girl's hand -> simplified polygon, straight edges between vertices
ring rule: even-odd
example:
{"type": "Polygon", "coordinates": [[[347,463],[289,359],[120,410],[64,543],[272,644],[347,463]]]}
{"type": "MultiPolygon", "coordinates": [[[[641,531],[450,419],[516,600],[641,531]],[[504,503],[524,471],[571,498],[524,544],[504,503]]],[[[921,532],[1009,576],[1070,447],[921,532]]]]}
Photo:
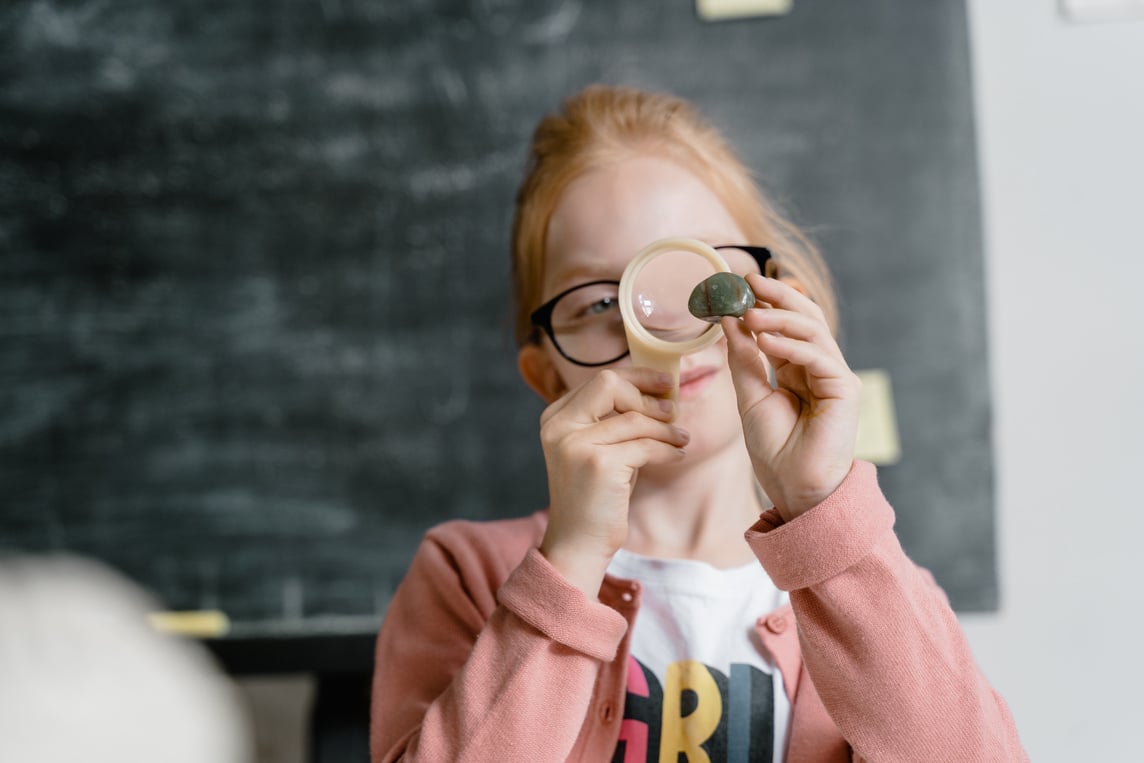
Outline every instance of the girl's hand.
{"type": "Polygon", "coordinates": [[[816,303],[789,285],[775,279],[752,275],[747,279],[758,300],[772,307],[749,309],[742,319],[724,318],[721,324],[728,339],[728,354],[746,441],[755,471],[763,489],[787,522],[829,497],[847,475],[853,463],[862,383],[849,368],[816,303]],[[775,370],[777,386],[771,389],[763,356],[775,370]]]}
{"type": "Polygon", "coordinates": [[[626,367],[605,370],[551,404],[541,416],[541,440],[546,462],[551,504],[547,529],[540,547],[541,553],[569,580],[595,599],[609,561],[627,538],[629,501],[639,468],[650,463],[670,463],[681,459],[690,435],[672,423],[674,403],[659,397],[671,390],[671,376],[645,368],[626,367]]]}

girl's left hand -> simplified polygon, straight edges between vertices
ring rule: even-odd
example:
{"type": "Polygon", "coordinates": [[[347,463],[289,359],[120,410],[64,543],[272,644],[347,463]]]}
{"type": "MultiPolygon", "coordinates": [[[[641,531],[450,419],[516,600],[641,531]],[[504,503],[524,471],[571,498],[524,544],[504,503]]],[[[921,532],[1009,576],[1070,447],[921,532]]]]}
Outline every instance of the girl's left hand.
{"type": "Polygon", "coordinates": [[[757,478],[785,521],[789,521],[821,502],[837,488],[850,471],[854,457],[862,383],[849,368],[817,304],[794,288],[778,280],[751,274],[747,279],[758,300],[772,306],[749,309],[742,319],[724,318],[721,324],[727,337],[729,364],[737,395],[747,445],[757,478]],[[771,388],[764,358],[774,367],[777,387],[771,388]]]}

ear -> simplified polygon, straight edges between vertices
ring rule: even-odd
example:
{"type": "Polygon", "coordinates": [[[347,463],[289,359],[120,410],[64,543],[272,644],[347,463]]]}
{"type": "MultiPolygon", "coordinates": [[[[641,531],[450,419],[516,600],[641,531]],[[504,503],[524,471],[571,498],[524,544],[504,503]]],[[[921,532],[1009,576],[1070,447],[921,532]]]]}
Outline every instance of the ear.
{"type": "Polygon", "coordinates": [[[548,404],[555,402],[567,389],[555,365],[546,351],[536,343],[528,343],[521,347],[518,353],[518,369],[524,381],[535,392],[548,404]]]}

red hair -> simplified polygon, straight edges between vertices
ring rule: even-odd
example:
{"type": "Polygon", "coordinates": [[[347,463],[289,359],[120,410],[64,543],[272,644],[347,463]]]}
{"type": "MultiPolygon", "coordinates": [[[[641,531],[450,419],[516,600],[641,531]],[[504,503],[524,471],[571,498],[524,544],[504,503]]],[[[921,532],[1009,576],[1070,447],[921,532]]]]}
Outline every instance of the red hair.
{"type": "Polygon", "coordinates": [[[773,206],[723,138],[690,103],[674,96],[622,87],[593,85],[568,98],[559,112],[546,116],[537,126],[531,142],[528,167],[517,194],[512,232],[512,265],[514,300],[516,309],[515,333],[518,346],[527,342],[533,334],[528,316],[540,304],[545,265],[548,223],[567,185],[582,174],[636,154],[657,155],[677,162],[697,176],[716,194],[749,240],[738,243],[768,246],[781,275],[796,282],[822,309],[832,332],[837,328],[837,307],[830,276],[819,252],[809,238],[773,206]]]}

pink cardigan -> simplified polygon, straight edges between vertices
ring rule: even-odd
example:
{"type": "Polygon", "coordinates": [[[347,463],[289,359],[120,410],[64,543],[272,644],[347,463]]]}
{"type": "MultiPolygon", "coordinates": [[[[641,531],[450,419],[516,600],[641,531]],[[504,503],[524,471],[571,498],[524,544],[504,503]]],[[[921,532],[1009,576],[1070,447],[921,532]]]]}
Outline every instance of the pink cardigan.
{"type": "MultiPolygon", "coordinates": [[[[566,582],[537,551],[547,516],[542,512],[521,519],[481,523],[453,521],[428,532],[389,608],[378,639],[371,716],[371,761],[490,762],[611,761],[622,722],[628,664],[628,632],[640,606],[640,583],[607,576],[596,602],[566,582]]],[[[757,634],[777,665],[793,705],[787,763],[1026,761],[1010,712],[979,671],[943,591],[905,556],[892,529],[895,515],[878,488],[874,466],[858,461],[841,487],[821,504],[786,525],[774,510],[764,514],[745,536],[777,587],[791,592],[791,605],[758,617],[757,634]]]]}

